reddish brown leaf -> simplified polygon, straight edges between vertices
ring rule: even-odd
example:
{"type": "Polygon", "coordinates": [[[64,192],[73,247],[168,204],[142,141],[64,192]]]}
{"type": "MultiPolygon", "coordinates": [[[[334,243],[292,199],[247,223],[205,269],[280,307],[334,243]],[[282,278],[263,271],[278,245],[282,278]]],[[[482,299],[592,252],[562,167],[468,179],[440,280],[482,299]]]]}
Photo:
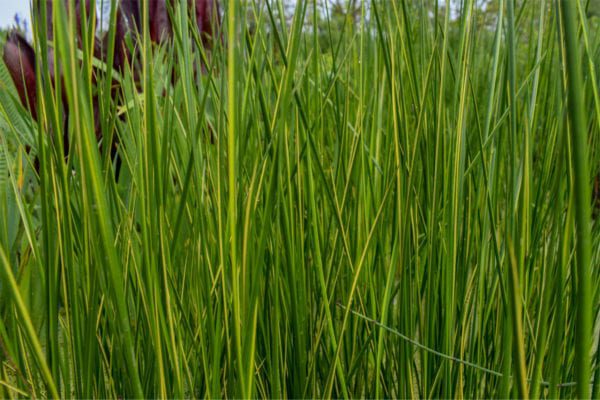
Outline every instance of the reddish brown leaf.
{"type": "Polygon", "coordinates": [[[35,61],[35,54],[33,49],[19,33],[13,31],[9,36],[5,44],[4,49],[3,60],[6,65],[8,70],[15,85],[20,98],[23,105],[28,106],[33,118],[37,120],[38,115],[37,110],[36,80],[35,61]]]}

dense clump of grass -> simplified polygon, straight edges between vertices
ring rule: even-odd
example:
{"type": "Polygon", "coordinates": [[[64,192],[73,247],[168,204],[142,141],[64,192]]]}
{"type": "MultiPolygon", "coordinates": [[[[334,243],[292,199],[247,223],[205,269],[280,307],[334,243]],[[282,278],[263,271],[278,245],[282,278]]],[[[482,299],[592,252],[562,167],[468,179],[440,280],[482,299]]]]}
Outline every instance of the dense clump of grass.
{"type": "Polygon", "coordinates": [[[570,397],[598,397],[598,329],[600,234],[597,222],[590,219],[591,178],[600,168],[600,103],[597,62],[600,51],[598,20],[587,19],[584,1],[541,0],[536,2],[462,0],[457,8],[439,1],[346,1],[343,12],[316,1],[298,1],[290,14],[280,0],[224,3],[221,31],[210,49],[202,47],[184,6],[171,9],[175,34],[171,44],[156,48],[142,32],[141,71],[119,74],[91,57],[95,27],[84,22],[84,41],[76,44],[74,18],[55,6],[55,41],[46,44],[43,27],[35,23],[34,36],[39,55],[53,45],[65,77],[62,87],[49,81],[47,56],[38,58],[40,122],[36,124],[19,103],[3,64],[0,69],[0,397],[70,397],[570,397]],[[116,180],[109,146],[97,146],[92,98],[101,92],[99,119],[104,143],[118,137],[122,168],[116,180]],[[65,158],[60,133],[69,130],[69,156],[65,158]],[[33,157],[40,159],[39,176],[33,167],[33,157]],[[69,108],[68,126],[61,116],[69,108]]]}

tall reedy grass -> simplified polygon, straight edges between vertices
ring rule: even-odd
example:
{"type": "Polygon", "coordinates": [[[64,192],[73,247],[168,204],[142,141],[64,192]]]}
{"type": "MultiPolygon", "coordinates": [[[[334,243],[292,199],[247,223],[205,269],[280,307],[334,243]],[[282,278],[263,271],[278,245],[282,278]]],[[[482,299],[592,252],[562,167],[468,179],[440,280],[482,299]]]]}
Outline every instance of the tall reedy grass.
{"type": "Polygon", "coordinates": [[[282,1],[222,2],[223,22],[211,49],[203,48],[185,7],[172,8],[173,42],[158,48],[151,44],[147,27],[141,34],[141,71],[113,72],[114,24],[110,24],[108,63],[92,58],[96,21],[83,23],[83,43],[76,44],[74,16],[55,6],[55,42],[46,43],[42,16],[33,33],[38,56],[39,125],[21,108],[4,66],[0,64],[0,360],[0,397],[99,397],[589,397],[596,365],[600,236],[597,221],[590,221],[590,174],[600,170],[600,100],[597,81],[600,38],[598,21],[586,17],[582,2],[495,0],[486,12],[478,1],[463,0],[456,10],[439,1],[348,1],[356,13],[337,19],[319,17],[335,11],[315,0],[298,1],[289,19],[282,1]],[[47,47],[53,47],[65,76],[63,84],[49,81],[47,47]],[[99,94],[102,143],[96,145],[93,98],[99,94]],[[111,138],[117,139],[122,166],[117,180],[110,151],[111,138]],[[62,131],[69,134],[68,158],[63,152],[62,131]],[[33,155],[39,159],[39,176],[33,168],[33,155]]]}

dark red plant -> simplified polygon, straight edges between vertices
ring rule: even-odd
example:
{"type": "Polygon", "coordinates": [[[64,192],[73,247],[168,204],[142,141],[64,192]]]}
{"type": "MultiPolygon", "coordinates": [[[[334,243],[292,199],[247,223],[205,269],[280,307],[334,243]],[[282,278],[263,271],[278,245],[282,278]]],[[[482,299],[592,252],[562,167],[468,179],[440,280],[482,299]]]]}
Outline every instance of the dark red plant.
{"type": "Polygon", "coordinates": [[[22,104],[29,108],[33,118],[37,120],[37,108],[35,58],[35,54],[33,49],[21,35],[14,30],[9,35],[4,47],[3,59],[14,83],[22,104]]]}
{"type": "MultiPolygon", "coordinates": [[[[13,31],[8,34],[3,53],[3,59],[17,90],[21,103],[28,109],[35,121],[39,119],[36,65],[41,59],[20,32],[13,31]]],[[[139,45],[142,29],[143,0],[121,0],[117,5],[115,33],[115,51],[112,65],[114,70],[122,72],[127,64],[134,70],[134,76],[140,76],[135,72],[139,67],[134,49],[139,45]],[[134,46],[126,46],[126,39],[129,35],[134,46]]],[[[170,18],[171,0],[147,0],[150,40],[155,43],[162,43],[171,39],[172,33],[172,26],[170,18]]],[[[209,45],[219,21],[218,0],[188,0],[188,6],[194,10],[197,29],[204,45],[209,45]]],[[[75,0],[74,5],[77,24],[77,44],[81,47],[82,37],[81,17],[84,10],[89,21],[95,16],[95,10],[90,10],[90,0],[75,0]]],[[[50,42],[53,37],[52,10],[55,2],[63,1],[69,14],[69,0],[36,0],[34,4],[34,12],[39,12],[42,1],[46,3],[46,36],[50,42]]],[[[52,82],[62,82],[60,67],[56,65],[53,51],[49,45],[48,56],[49,72],[52,82]]],[[[94,57],[106,62],[106,38],[95,37],[94,57]]],[[[100,139],[102,135],[98,118],[95,119],[96,138],[100,139]]],[[[93,100],[95,117],[98,115],[98,97],[93,100]]],[[[65,153],[68,149],[66,129],[63,134],[65,143],[65,153]]],[[[68,123],[68,109],[65,113],[65,122],[68,123]]]]}

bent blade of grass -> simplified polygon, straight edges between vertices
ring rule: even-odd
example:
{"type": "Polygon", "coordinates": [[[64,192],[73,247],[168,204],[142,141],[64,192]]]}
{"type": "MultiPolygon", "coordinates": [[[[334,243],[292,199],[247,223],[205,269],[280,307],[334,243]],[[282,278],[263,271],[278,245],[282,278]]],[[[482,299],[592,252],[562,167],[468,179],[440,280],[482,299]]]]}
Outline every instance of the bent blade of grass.
{"type": "Polygon", "coordinates": [[[12,299],[19,315],[25,332],[27,341],[31,347],[38,367],[48,388],[50,395],[54,398],[58,398],[59,394],[55,381],[44,357],[42,347],[36,334],[31,320],[29,312],[22,298],[18,284],[13,274],[11,264],[7,254],[3,246],[0,246],[0,261],[2,265],[2,274],[4,277],[4,282],[8,282],[8,289],[10,290],[12,299]]]}

